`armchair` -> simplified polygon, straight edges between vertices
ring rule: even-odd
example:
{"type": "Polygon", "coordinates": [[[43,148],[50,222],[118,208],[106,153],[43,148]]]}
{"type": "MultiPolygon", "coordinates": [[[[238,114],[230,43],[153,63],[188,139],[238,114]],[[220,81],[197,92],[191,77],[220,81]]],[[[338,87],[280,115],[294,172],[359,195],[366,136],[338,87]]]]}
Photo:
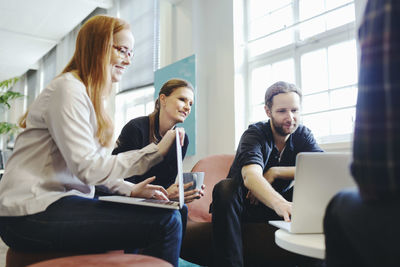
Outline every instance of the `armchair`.
{"type": "MultiPolygon", "coordinates": [[[[234,155],[219,154],[221,155],[212,155],[198,161],[192,169],[192,172],[205,172],[204,184],[206,185],[204,197],[200,199],[188,204],[188,220],[186,232],[182,243],[181,258],[193,263],[203,266],[209,266],[211,259],[212,230],[211,217],[209,213],[209,206],[212,200],[212,193],[214,185],[227,176],[231,165],[234,159],[234,155]]],[[[245,266],[264,266],[269,262],[271,267],[277,265],[273,263],[289,263],[294,262],[297,256],[280,248],[273,242],[274,238],[274,233],[278,229],[266,223],[250,223],[244,224],[242,231],[245,266]]]]}

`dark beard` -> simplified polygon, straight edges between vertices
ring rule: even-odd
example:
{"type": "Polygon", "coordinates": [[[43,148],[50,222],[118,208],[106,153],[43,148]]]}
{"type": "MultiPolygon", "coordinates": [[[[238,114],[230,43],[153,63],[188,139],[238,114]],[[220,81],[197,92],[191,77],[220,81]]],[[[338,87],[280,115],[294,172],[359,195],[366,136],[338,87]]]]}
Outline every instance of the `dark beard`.
{"type": "Polygon", "coordinates": [[[272,117],[271,119],[271,123],[272,123],[277,134],[284,137],[293,133],[297,128],[298,127],[296,123],[294,129],[290,133],[286,133],[281,126],[276,124],[274,119],[272,117]]]}

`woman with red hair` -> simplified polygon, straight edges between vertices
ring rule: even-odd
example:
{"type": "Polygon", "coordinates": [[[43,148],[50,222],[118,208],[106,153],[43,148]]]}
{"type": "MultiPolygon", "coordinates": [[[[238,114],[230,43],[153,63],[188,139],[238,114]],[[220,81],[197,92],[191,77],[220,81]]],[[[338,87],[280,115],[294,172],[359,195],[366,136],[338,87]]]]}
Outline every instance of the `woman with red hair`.
{"type": "Polygon", "coordinates": [[[107,149],[112,143],[113,125],[105,111],[104,100],[109,96],[114,82],[118,82],[131,62],[134,39],[128,24],[120,19],[101,15],[90,18],[82,27],[77,38],[75,53],[63,72],[47,85],[21,120],[20,125],[25,129],[16,139],[14,151],[7,164],[4,175],[0,183],[0,236],[9,247],[21,251],[75,251],[83,253],[91,253],[111,250],[144,248],[142,253],[165,259],[177,267],[182,235],[182,224],[179,212],[161,209],[156,212],[151,208],[100,201],[94,198],[95,185],[104,185],[112,192],[128,196],[161,199],[167,199],[167,191],[161,186],[151,184],[153,177],[136,184],[125,181],[121,178],[142,174],[163,159],[175,139],[175,131],[179,131],[183,144],[184,132],[180,129],[169,130],[158,144],[150,144],[142,149],[111,155],[107,149]]]}

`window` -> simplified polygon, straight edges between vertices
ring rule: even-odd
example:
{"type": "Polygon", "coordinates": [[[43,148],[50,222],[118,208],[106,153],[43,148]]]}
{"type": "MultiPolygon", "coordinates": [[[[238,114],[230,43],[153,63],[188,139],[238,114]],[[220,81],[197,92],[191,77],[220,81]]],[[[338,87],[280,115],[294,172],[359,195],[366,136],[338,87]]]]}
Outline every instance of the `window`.
{"type": "Polygon", "coordinates": [[[116,95],[115,100],[115,136],[117,139],[122,129],[125,125],[128,122],[132,119],[142,116],[149,115],[154,109],[154,86],[146,86],[146,87],[124,92],[116,95]]]}
{"type": "Polygon", "coordinates": [[[266,88],[278,80],[294,83],[300,87],[303,93],[302,118],[304,124],[312,130],[319,143],[326,143],[340,141],[349,141],[353,130],[353,125],[357,92],[357,50],[355,38],[355,8],[354,1],[348,0],[321,0],[317,1],[301,0],[244,0],[244,46],[246,55],[247,85],[247,124],[266,119],[264,108],[264,96],[266,88]]]}
{"type": "Polygon", "coordinates": [[[115,123],[115,137],[117,138],[121,131],[124,125],[132,119],[149,114],[154,110],[154,70],[158,69],[159,61],[158,47],[159,33],[158,26],[159,22],[158,13],[159,12],[158,1],[126,0],[119,0],[118,14],[121,18],[129,22],[134,36],[135,42],[133,50],[134,52],[134,57],[131,64],[126,71],[119,85],[118,92],[115,98],[115,111],[114,115],[115,123]]]}
{"type": "Polygon", "coordinates": [[[42,71],[43,77],[43,88],[49,84],[55,77],[57,75],[56,70],[56,59],[57,61],[56,52],[56,47],[53,47],[43,58],[43,73],[42,71]]]}
{"type": "Polygon", "coordinates": [[[39,71],[30,69],[31,70],[28,70],[26,74],[27,84],[27,107],[29,107],[33,102],[36,98],[38,94],[37,86],[38,80],[37,82],[38,76],[38,72],[39,71]]]}

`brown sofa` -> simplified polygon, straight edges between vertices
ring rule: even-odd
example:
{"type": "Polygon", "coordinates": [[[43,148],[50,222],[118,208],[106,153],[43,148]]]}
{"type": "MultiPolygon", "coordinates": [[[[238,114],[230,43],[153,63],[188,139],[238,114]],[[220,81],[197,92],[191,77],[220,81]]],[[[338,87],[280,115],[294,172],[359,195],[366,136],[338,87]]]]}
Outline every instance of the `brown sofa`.
{"type": "MultiPolygon", "coordinates": [[[[234,159],[234,155],[221,154],[209,156],[201,160],[192,168],[192,172],[197,172],[201,171],[205,172],[204,184],[206,185],[205,192],[205,196],[200,199],[188,204],[188,221],[187,228],[182,245],[181,258],[193,263],[205,266],[210,264],[212,235],[211,216],[208,209],[212,199],[212,192],[214,185],[227,176],[230,167],[234,159]]],[[[274,234],[276,228],[265,223],[253,223],[245,224],[242,229],[244,256],[245,266],[276,266],[283,263],[291,264],[299,261],[298,256],[282,249],[277,246],[274,241],[274,234]]]]}

